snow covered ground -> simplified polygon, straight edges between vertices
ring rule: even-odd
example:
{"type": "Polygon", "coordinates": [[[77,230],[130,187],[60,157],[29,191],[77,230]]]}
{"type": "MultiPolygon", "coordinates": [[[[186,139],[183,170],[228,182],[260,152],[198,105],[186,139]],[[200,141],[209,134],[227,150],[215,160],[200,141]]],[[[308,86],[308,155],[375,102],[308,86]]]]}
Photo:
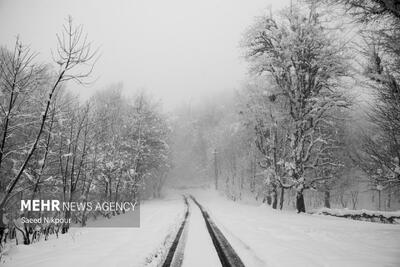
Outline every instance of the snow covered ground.
{"type": "MultiPolygon", "coordinates": [[[[162,200],[152,200],[141,204],[141,228],[72,228],[68,234],[46,241],[42,241],[28,246],[22,245],[17,246],[10,249],[2,260],[0,265],[14,267],[41,266],[39,267],[88,266],[156,266],[161,261],[160,257],[153,257],[163,253],[169,245],[165,244],[175,237],[170,235],[175,233],[183,217],[184,207],[181,195],[175,195],[162,200]]],[[[121,220],[117,216],[116,220],[121,220]]]]}
{"type": "Polygon", "coordinates": [[[400,266],[400,226],[367,222],[357,221],[320,215],[298,214],[291,211],[276,211],[264,205],[260,206],[236,203],[226,199],[215,192],[205,191],[195,191],[191,193],[208,209],[209,213],[243,261],[246,266],[363,266],[400,266]]]}
{"type": "MultiPolygon", "coordinates": [[[[10,249],[2,261],[3,266],[42,266],[156,266],[163,262],[166,252],[183,218],[184,206],[181,195],[183,193],[193,194],[196,198],[208,211],[211,217],[231,244],[246,266],[353,266],[400,266],[400,225],[393,225],[365,222],[320,215],[296,214],[292,211],[275,211],[264,205],[248,204],[233,202],[213,191],[193,190],[189,191],[171,191],[166,199],[148,201],[141,205],[141,228],[74,228],[66,235],[60,235],[60,238],[41,242],[28,246],[21,245],[10,249]]],[[[190,200],[191,214],[187,223],[188,227],[186,243],[184,250],[183,266],[221,266],[198,207],[190,200]]]]}

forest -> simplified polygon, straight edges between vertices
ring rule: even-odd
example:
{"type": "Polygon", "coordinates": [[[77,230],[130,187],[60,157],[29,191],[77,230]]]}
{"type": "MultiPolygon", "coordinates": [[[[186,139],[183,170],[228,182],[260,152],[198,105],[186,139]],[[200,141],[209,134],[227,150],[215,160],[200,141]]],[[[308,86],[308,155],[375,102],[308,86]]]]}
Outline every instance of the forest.
{"type": "MultiPolygon", "coordinates": [[[[400,5],[395,1],[325,0],[294,3],[282,10],[257,17],[244,33],[240,45],[243,59],[248,67],[248,78],[234,91],[225,91],[193,103],[185,103],[173,111],[165,112],[160,102],[142,89],[131,95],[125,95],[123,81],[101,87],[87,101],[70,92],[67,88],[72,82],[84,86],[95,82],[92,72],[101,56],[101,52],[82,26],[69,16],[56,39],[51,62],[39,62],[35,53],[17,37],[14,47],[0,47],[0,219],[0,243],[21,234],[25,245],[32,244],[38,231],[48,234],[66,234],[70,228],[70,224],[29,226],[21,223],[19,205],[22,199],[59,199],[67,202],[101,200],[117,201],[162,198],[164,188],[212,187],[233,201],[252,199],[278,209],[295,210],[300,213],[323,207],[391,211],[400,207],[400,5]]],[[[57,213],[58,218],[72,218],[75,224],[85,226],[87,221],[100,216],[110,218],[119,215],[114,212],[96,214],[85,210],[78,213],[57,213]]]]}
{"type": "Polygon", "coordinates": [[[386,4],[393,1],[328,1],[318,4],[312,1],[300,7],[293,5],[276,14],[271,13],[257,18],[244,34],[241,45],[249,68],[249,78],[235,94],[227,92],[210,99],[204,104],[183,107],[178,112],[182,118],[175,123],[178,130],[174,162],[182,162],[177,166],[185,166],[182,171],[189,177],[199,177],[205,181],[214,178],[216,189],[221,190],[235,202],[250,194],[277,209],[282,209],[285,205],[305,213],[307,205],[311,208],[328,207],[356,209],[391,210],[398,208],[399,194],[399,140],[400,136],[399,53],[399,6],[386,4]],[[191,148],[183,152],[182,146],[191,148]]]}

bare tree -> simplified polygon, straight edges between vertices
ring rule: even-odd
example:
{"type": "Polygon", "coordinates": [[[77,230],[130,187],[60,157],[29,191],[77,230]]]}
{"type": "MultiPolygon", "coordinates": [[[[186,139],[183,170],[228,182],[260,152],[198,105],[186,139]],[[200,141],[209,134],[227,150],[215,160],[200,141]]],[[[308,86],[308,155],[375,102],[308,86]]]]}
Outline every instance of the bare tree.
{"type": "Polygon", "coordinates": [[[350,193],[352,204],[352,209],[355,210],[358,202],[358,198],[359,192],[357,191],[351,191],[350,193]]]}
{"type": "Polygon", "coordinates": [[[357,22],[366,23],[374,21],[381,20],[392,17],[400,20],[400,3],[396,0],[372,0],[368,1],[358,0],[327,0],[327,2],[335,4],[339,4],[345,7],[346,11],[356,18],[357,22]]]}
{"type": "MultiPolygon", "coordinates": [[[[17,154],[25,148],[17,144],[20,142],[15,142],[11,140],[12,134],[13,133],[25,127],[30,127],[34,126],[32,122],[37,120],[33,117],[38,114],[28,114],[33,110],[27,110],[26,106],[28,97],[39,90],[39,86],[44,84],[40,82],[45,78],[45,68],[32,62],[37,54],[32,53],[29,48],[22,45],[21,41],[17,38],[13,52],[4,49],[0,49],[0,74],[1,84],[0,91],[2,96],[0,104],[1,111],[0,116],[1,121],[0,124],[1,128],[0,135],[0,175],[4,176],[4,161],[17,154]]],[[[1,177],[1,188],[4,189],[5,185],[4,183],[8,182],[6,178],[1,177]]]]}
{"type": "MultiPolygon", "coordinates": [[[[87,36],[83,36],[83,26],[74,27],[70,16],[67,22],[63,29],[61,36],[57,35],[58,40],[57,55],[54,59],[59,66],[59,70],[52,85],[47,91],[47,96],[44,108],[40,116],[40,121],[39,126],[35,133],[35,137],[26,154],[15,175],[8,184],[0,201],[0,210],[3,211],[15,187],[20,180],[24,171],[36,150],[46,124],[50,110],[51,104],[54,98],[57,89],[65,82],[69,80],[73,80],[79,83],[84,83],[86,78],[90,75],[93,69],[93,62],[96,52],[92,52],[91,45],[87,40],[87,36]],[[81,66],[89,66],[89,70],[84,72],[77,70],[81,66]]],[[[16,59],[17,64],[12,64],[15,70],[11,72],[15,74],[14,83],[11,83],[11,90],[17,89],[16,84],[21,83],[20,77],[21,67],[27,66],[32,61],[32,56],[23,52],[21,44],[17,46],[16,59]]],[[[10,101],[13,102],[14,97],[10,97],[10,101]]],[[[7,135],[3,133],[3,139],[7,135]]]]}

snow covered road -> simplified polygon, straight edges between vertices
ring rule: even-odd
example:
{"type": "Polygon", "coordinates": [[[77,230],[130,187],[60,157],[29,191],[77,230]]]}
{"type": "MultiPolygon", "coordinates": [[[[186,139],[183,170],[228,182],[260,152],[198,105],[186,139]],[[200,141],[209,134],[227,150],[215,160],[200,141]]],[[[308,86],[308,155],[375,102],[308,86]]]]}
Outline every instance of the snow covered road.
{"type": "Polygon", "coordinates": [[[183,267],[192,267],[217,266],[221,266],[220,261],[209,234],[204,220],[200,210],[190,198],[189,202],[191,214],[189,219],[188,230],[188,234],[185,248],[184,253],[183,267]]]}
{"type": "Polygon", "coordinates": [[[241,204],[228,200],[214,192],[198,191],[192,193],[205,207],[210,215],[229,241],[246,266],[353,266],[400,266],[400,226],[357,221],[326,216],[303,214],[297,214],[291,211],[275,211],[264,205],[260,206],[241,204]]]}
{"type": "Polygon", "coordinates": [[[184,195],[184,201],[187,207],[187,211],[184,219],[164,262],[163,267],[181,267],[212,266],[235,267],[244,267],[242,261],[204,208],[193,196],[188,197],[184,195]]]}
{"type": "MultiPolygon", "coordinates": [[[[185,206],[181,193],[192,194],[203,207],[245,265],[250,267],[271,266],[400,266],[400,226],[349,220],[327,216],[303,214],[296,214],[292,211],[275,211],[263,205],[236,203],[212,191],[177,191],[172,193],[165,199],[148,201],[141,205],[141,228],[72,228],[68,234],[46,241],[41,241],[29,246],[20,245],[9,250],[0,263],[5,266],[15,267],[38,266],[42,267],[67,266],[161,266],[184,218],[185,206]]],[[[181,250],[182,266],[187,267],[203,266],[212,267],[222,265],[201,211],[189,197],[190,212],[184,232],[185,241],[177,250],[181,250]]]]}

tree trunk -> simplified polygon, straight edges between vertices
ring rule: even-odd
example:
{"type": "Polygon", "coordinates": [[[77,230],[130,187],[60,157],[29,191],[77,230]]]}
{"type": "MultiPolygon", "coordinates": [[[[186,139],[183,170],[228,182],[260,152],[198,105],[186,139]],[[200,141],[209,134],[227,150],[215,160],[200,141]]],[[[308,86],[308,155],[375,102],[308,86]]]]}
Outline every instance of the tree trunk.
{"type": "Polygon", "coordinates": [[[255,167],[255,161],[251,160],[250,163],[251,174],[250,183],[250,192],[253,193],[255,192],[255,185],[256,171],[254,165],[255,167]]]}
{"type": "Polygon", "coordinates": [[[324,206],[327,208],[331,208],[330,201],[330,191],[326,190],[324,193],[324,206]]]}
{"type": "Polygon", "coordinates": [[[381,210],[381,190],[378,190],[378,210],[381,210]]]}
{"type": "Polygon", "coordinates": [[[298,213],[305,212],[305,205],[303,193],[303,190],[298,190],[296,193],[296,209],[298,213]]]}
{"type": "Polygon", "coordinates": [[[3,238],[5,241],[4,235],[5,237],[7,225],[4,223],[3,218],[4,214],[4,210],[2,209],[0,209],[0,247],[3,243],[3,238]]]}
{"type": "Polygon", "coordinates": [[[277,191],[276,186],[273,186],[271,193],[272,203],[272,207],[273,209],[277,209],[277,191]]]}
{"type": "Polygon", "coordinates": [[[280,198],[280,200],[279,207],[281,211],[283,209],[284,199],[284,194],[285,190],[284,187],[281,187],[280,198]]]}
{"type": "Polygon", "coordinates": [[[68,222],[68,221],[71,217],[71,211],[68,209],[65,213],[64,220],[65,218],[65,222],[62,225],[61,233],[64,234],[66,234],[68,231],[70,226],[68,222]]]}
{"type": "Polygon", "coordinates": [[[24,223],[24,227],[23,229],[25,233],[24,235],[23,233],[24,245],[29,245],[31,244],[30,235],[31,228],[29,225],[29,227],[25,224],[24,223]]]}

